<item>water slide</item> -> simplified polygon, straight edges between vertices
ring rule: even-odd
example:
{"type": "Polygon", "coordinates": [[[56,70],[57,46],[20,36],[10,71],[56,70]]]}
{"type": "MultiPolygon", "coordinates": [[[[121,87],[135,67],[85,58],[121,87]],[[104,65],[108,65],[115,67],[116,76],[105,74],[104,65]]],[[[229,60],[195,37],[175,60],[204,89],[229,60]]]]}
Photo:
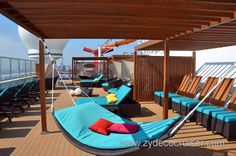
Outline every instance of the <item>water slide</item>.
{"type": "MultiPolygon", "coordinates": [[[[126,39],[118,41],[103,45],[101,48],[101,53],[103,54],[108,53],[112,51],[113,51],[113,49],[123,45],[129,44],[136,41],[136,39],[126,39]]],[[[90,53],[93,53],[95,57],[98,57],[98,52],[99,50],[97,49],[93,50],[89,48],[85,47],[84,46],[83,50],[90,53]]]]}
{"type": "MultiPolygon", "coordinates": [[[[104,44],[104,45],[100,47],[97,49],[93,50],[89,48],[85,47],[84,46],[83,50],[90,53],[93,53],[95,57],[98,57],[99,55],[99,48],[100,48],[101,53],[100,55],[114,51],[113,50],[113,49],[123,45],[129,44],[136,41],[136,39],[124,39],[122,40],[110,43],[104,44]]],[[[94,64],[96,66],[95,70],[96,69],[98,70],[95,72],[100,72],[100,68],[98,64],[99,64],[99,61],[95,61],[94,64]]]]}

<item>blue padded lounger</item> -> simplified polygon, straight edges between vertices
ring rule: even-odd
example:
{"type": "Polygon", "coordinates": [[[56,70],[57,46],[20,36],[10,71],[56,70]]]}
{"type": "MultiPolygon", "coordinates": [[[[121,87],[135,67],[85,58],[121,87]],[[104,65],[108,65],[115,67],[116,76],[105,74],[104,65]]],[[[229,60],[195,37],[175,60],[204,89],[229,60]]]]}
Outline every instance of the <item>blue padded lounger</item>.
{"type": "Polygon", "coordinates": [[[124,85],[122,85],[118,90],[116,93],[116,95],[118,99],[118,101],[117,102],[112,104],[113,103],[108,103],[108,102],[105,96],[103,97],[99,97],[83,98],[78,98],[76,99],[76,103],[77,105],[84,104],[89,102],[93,102],[100,105],[104,106],[119,105],[122,101],[123,100],[125,99],[125,96],[126,98],[131,90],[132,89],[124,85]]]}
{"type": "Polygon", "coordinates": [[[80,80],[80,84],[81,82],[84,83],[88,83],[97,82],[101,80],[103,76],[102,74],[100,75],[96,78],[92,79],[86,79],[80,80]],[[95,79],[96,79],[96,80],[95,81],[95,79]]]}
{"type": "Polygon", "coordinates": [[[102,80],[103,76],[103,74],[99,74],[101,75],[98,75],[98,77],[96,77],[93,79],[84,79],[80,80],[80,85],[83,87],[97,87],[99,82],[102,80]]]}
{"type": "MultiPolygon", "coordinates": [[[[169,93],[169,105],[171,109],[172,102],[172,98],[174,97],[178,97],[186,92],[186,91],[188,87],[189,80],[191,79],[191,75],[190,74],[186,74],[183,78],[181,83],[179,87],[177,93],[179,94],[173,93],[169,93]]],[[[155,102],[162,106],[163,106],[163,102],[164,92],[162,91],[156,91],[155,93],[154,91],[155,101],[155,102]]]]}
{"type": "Polygon", "coordinates": [[[108,87],[109,85],[109,83],[108,82],[104,82],[103,84],[102,82],[102,87],[108,87]]]}
{"type": "Polygon", "coordinates": [[[111,93],[116,94],[118,90],[118,88],[110,88],[112,89],[108,89],[108,93],[111,93]]]}
{"type": "MultiPolygon", "coordinates": [[[[113,150],[123,149],[133,147],[135,147],[137,143],[143,143],[146,141],[151,141],[163,137],[173,126],[175,124],[180,121],[183,117],[179,116],[165,120],[158,121],[154,122],[142,123],[133,122],[118,116],[100,106],[91,102],[83,105],[79,105],[73,106],[59,110],[55,111],[54,114],[56,121],[59,125],[59,127],[63,129],[63,133],[69,135],[70,139],[77,142],[96,149],[113,150]],[[103,118],[110,121],[114,123],[129,123],[141,125],[139,131],[133,134],[125,134],[111,133],[108,135],[104,135],[91,131],[88,127],[95,123],[99,118],[103,118]]],[[[92,153],[92,151],[86,151],[92,153]]],[[[72,143],[76,144],[75,142],[72,143]]]]}
{"type": "MultiPolygon", "coordinates": [[[[160,104],[158,105],[163,106],[163,102],[164,104],[163,100],[164,96],[164,92],[162,91],[156,91],[155,93],[154,91],[155,99],[155,103],[160,104]]],[[[169,109],[173,107],[171,107],[172,105],[172,99],[176,97],[179,97],[179,95],[174,93],[170,93],[169,91],[168,95],[169,99],[169,109]]]]}
{"type": "Polygon", "coordinates": [[[121,80],[117,80],[120,81],[115,85],[114,86],[114,87],[108,89],[107,91],[108,93],[112,93],[116,94],[116,93],[118,90],[122,85],[123,82],[123,86],[124,85],[128,87],[133,88],[133,86],[130,82],[126,83],[121,80]]]}

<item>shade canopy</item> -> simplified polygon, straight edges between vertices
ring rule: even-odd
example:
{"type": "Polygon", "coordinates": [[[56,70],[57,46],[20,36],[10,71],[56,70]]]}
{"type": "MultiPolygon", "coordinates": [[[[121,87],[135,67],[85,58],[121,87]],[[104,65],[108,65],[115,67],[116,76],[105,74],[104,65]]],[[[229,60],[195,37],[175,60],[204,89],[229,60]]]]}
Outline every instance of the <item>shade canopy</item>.
{"type": "MultiPolygon", "coordinates": [[[[169,42],[168,40],[169,48],[170,50],[179,51],[196,51],[210,49],[224,47],[236,45],[236,42],[229,42],[211,41],[192,40],[170,40],[169,42]]],[[[135,50],[164,50],[164,41],[162,40],[152,40],[148,41],[135,47],[135,50]]]]}
{"type": "MultiPolygon", "coordinates": [[[[170,38],[174,38],[199,29],[213,26],[226,20],[235,18],[236,2],[233,0],[222,1],[218,0],[151,0],[140,1],[134,0],[99,0],[101,1],[87,0],[70,1],[62,0],[57,2],[50,0],[25,0],[21,1],[15,0],[9,1],[0,1],[0,12],[23,27],[30,31],[37,36],[44,38],[114,38],[137,39],[158,39],[162,40],[170,38]]],[[[228,29],[233,31],[234,23],[220,28],[222,30],[228,29]]],[[[212,39],[209,35],[206,39],[212,39]]],[[[223,35],[218,35],[218,39],[223,35]]],[[[234,38],[233,34],[229,34],[234,38]]],[[[229,33],[228,31],[223,33],[229,33]]]]}

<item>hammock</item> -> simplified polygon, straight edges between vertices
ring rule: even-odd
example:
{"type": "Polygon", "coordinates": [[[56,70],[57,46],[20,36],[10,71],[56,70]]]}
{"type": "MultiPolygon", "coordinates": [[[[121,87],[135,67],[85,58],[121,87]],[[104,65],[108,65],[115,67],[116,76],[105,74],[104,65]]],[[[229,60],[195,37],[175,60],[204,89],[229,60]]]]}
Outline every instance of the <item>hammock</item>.
{"type": "Polygon", "coordinates": [[[98,105],[93,103],[88,103],[83,105],[72,106],[67,108],[55,111],[54,114],[55,119],[60,129],[69,141],[73,143],[77,147],[87,152],[92,153],[98,155],[117,155],[137,150],[142,147],[135,145],[138,143],[142,144],[148,141],[148,142],[156,140],[160,141],[168,138],[167,132],[171,129],[172,126],[180,121],[181,117],[179,116],[165,120],[153,122],[145,123],[138,123],[127,120],[122,118],[118,116],[98,105]],[[133,134],[122,134],[112,133],[107,136],[92,131],[87,128],[101,118],[103,118],[115,123],[131,123],[140,125],[140,130],[133,134]]]}

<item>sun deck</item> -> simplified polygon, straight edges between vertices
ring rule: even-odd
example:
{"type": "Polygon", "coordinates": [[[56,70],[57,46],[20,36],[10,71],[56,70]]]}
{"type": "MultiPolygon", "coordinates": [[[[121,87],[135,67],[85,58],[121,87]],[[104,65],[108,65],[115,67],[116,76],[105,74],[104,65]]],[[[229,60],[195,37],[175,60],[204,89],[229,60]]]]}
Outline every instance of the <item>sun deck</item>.
{"type": "MultiPolygon", "coordinates": [[[[70,155],[70,156],[77,155],[91,155],[78,149],[69,142],[66,139],[59,130],[49,110],[47,112],[47,120],[49,133],[44,135],[41,134],[40,111],[40,104],[35,104],[23,114],[19,114],[18,118],[14,118],[12,123],[7,122],[2,122],[1,126],[2,130],[0,132],[0,156],[11,155],[35,155],[59,155],[63,156],[70,155]]],[[[167,146],[169,147],[158,147],[147,149],[131,154],[132,155],[152,155],[156,154],[165,155],[198,155],[211,156],[215,155],[219,156],[232,155],[236,155],[236,142],[229,142],[221,136],[208,131],[203,127],[194,123],[196,122],[190,122],[185,125],[171,141],[192,141],[196,140],[203,145],[199,146],[175,147],[167,146]],[[208,144],[214,143],[212,142],[224,143],[224,146],[205,146],[208,144]]],[[[152,101],[148,102],[142,102],[141,112],[142,111],[141,117],[136,118],[132,118],[132,120],[146,122],[158,120],[162,120],[162,108],[152,101]]],[[[54,93],[55,97],[55,108],[58,109],[70,106],[72,103],[64,88],[57,88],[54,93]]],[[[106,95],[102,88],[94,88],[94,95],[106,95]]],[[[50,93],[47,96],[47,108],[49,108],[49,104],[51,100],[50,93]]],[[[170,110],[169,110],[169,117],[177,115],[170,110]]]]}

